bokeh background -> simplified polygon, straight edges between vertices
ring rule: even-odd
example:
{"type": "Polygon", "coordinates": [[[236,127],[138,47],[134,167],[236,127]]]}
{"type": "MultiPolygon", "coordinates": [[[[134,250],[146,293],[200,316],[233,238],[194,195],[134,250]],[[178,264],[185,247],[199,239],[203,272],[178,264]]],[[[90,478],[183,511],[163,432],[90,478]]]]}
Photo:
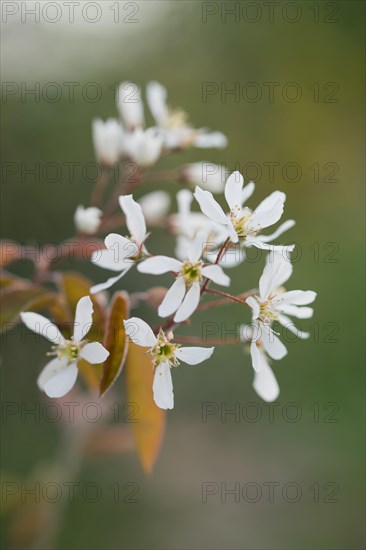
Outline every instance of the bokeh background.
{"type": "MultiPolygon", "coordinates": [[[[65,549],[360,549],[364,547],[364,315],[363,306],[364,246],[363,201],[364,137],[364,3],[359,1],[309,2],[279,3],[272,20],[263,2],[151,1],[119,3],[121,20],[130,14],[137,22],[113,22],[112,2],[101,1],[102,19],[94,24],[83,21],[77,9],[74,23],[68,23],[64,5],[61,20],[53,24],[13,15],[3,22],[2,54],[3,82],[28,86],[57,82],[98,83],[103,93],[95,103],[85,99],[77,88],[72,102],[66,93],[56,102],[19,93],[3,96],[3,163],[86,163],[94,160],[91,136],[92,118],[115,116],[114,85],[128,79],[144,85],[154,79],[168,87],[170,105],[184,107],[194,124],[220,130],[228,136],[229,144],[225,150],[191,150],[160,162],[161,169],[205,159],[243,169],[246,179],[257,179],[255,203],[277,188],[287,193],[286,217],[294,217],[298,224],[285,236],[286,242],[297,242],[301,250],[288,289],[315,289],[318,293],[314,318],[299,324],[313,334],[309,341],[288,344],[288,357],[273,366],[282,391],[271,422],[267,406],[254,394],[250,359],[240,346],[219,346],[210,362],[198,367],[184,367],[174,373],[176,408],[169,412],[165,440],[152,476],[145,476],[135,453],[86,457],[75,478],[80,483],[98,483],[104,492],[99,502],[89,503],[78,492],[74,501],[61,509],[54,548],[65,549]],[[228,495],[226,504],[217,493],[202,501],[203,482],[244,486],[249,482],[259,484],[264,494],[255,503],[228,495]],[[112,485],[130,482],[139,485],[138,503],[114,502],[112,485]],[[202,100],[202,88],[206,82],[215,82],[222,91],[240,84],[241,98],[218,93],[202,100]],[[281,491],[288,482],[298,484],[303,492],[297,502],[287,502],[281,491]],[[249,101],[244,86],[251,81],[263,92],[259,101],[249,101]],[[283,89],[292,81],[302,90],[298,101],[290,101],[283,89]],[[201,421],[204,402],[216,403],[219,412],[201,421]],[[238,422],[232,415],[222,421],[220,412],[235,406],[243,413],[238,422]],[[282,169],[292,161],[301,167],[300,178],[282,169]],[[272,503],[268,497],[267,482],[279,483],[272,503]],[[277,82],[273,101],[268,100],[267,82],[277,82]],[[266,167],[271,162],[279,163],[272,182],[266,167]],[[314,497],[314,483],[319,485],[319,503],[314,497]],[[249,419],[259,409],[261,416],[255,423],[249,419]],[[237,10],[236,18],[224,12],[229,8],[237,10]],[[314,176],[315,165],[319,167],[319,177],[314,176]]],[[[2,178],[2,236],[24,243],[57,243],[73,234],[73,213],[77,204],[87,204],[92,184],[80,174],[70,182],[66,168],[56,183],[19,173],[2,178]]],[[[2,421],[2,480],[40,480],[43,465],[63,453],[58,424],[15,416],[2,421]]],[[[30,406],[42,400],[35,383],[47,346],[41,342],[21,344],[15,335],[4,340],[1,382],[2,400],[30,406]]],[[[19,511],[5,504],[2,516],[3,548],[27,548],[32,516],[19,522],[19,511]]],[[[237,323],[249,322],[249,314],[236,305],[196,315],[190,333],[201,334],[203,321],[217,322],[219,331],[232,330],[237,323]]],[[[232,272],[233,291],[241,292],[255,286],[264,264],[252,261],[232,272]]],[[[173,252],[173,241],[160,229],[150,237],[150,250],[173,252]]],[[[148,279],[132,274],[118,288],[143,290],[148,279]]],[[[93,265],[71,265],[99,282],[106,276],[93,265]]],[[[141,308],[138,313],[156,323],[153,312],[141,308]]],[[[26,276],[30,266],[18,264],[13,269],[26,276]]],[[[156,186],[175,194],[176,188],[164,182],[156,186]]],[[[123,377],[116,386],[123,403],[123,377]]]]}

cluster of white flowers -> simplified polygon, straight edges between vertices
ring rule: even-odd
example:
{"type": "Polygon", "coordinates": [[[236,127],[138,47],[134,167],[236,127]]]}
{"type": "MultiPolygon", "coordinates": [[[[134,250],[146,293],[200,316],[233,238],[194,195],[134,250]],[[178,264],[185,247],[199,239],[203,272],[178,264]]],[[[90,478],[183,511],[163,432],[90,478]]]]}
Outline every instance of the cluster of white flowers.
{"type": "MultiPolygon", "coordinates": [[[[117,105],[121,119],[108,119],[105,123],[100,119],[93,120],[93,141],[97,158],[100,163],[108,167],[113,167],[119,159],[124,158],[136,163],[139,167],[146,168],[150,167],[156,163],[164,151],[178,150],[193,146],[200,148],[224,148],[228,142],[226,138],[221,132],[210,132],[205,129],[195,129],[190,126],[183,110],[171,110],[167,104],[167,91],[162,85],[156,82],[149,82],[146,89],[146,97],[149,108],[156,125],[145,129],[145,120],[144,109],[139,86],[131,82],[123,82],[119,87],[117,93],[117,105]]],[[[190,170],[188,166],[187,177],[197,178],[197,173],[190,175],[190,170]]]]}
{"type": "MultiPolygon", "coordinates": [[[[177,213],[169,215],[170,196],[161,190],[143,196],[137,203],[132,194],[120,194],[119,202],[128,232],[127,236],[111,233],[105,237],[105,248],[94,253],[91,260],[96,266],[118,273],[103,283],[92,286],[90,293],[95,294],[110,288],[135,266],[140,273],[151,275],[172,274],[174,280],[158,307],[158,315],[169,320],[154,330],[143,320],[135,317],[123,321],[127,335],[137,345],[148,348],[154,370],[153,394],[156,404],[163,409],[171,409],[174,405],[171,369],[181,361],[194,365],[211,357],[215,347],[185,347],[173,342],[173,330],[180,323],[187,322],[197,309],[205,292],[216,293],[252,309],[252,324],[241,326],[240,335],[243,343],[249,343],[254,373],[254,389],[266,401],[275,401],[279,392],[278,384],[269,363],[270,358],[278,361],[287,354],[286,348],[273,328],[275,321],[304,339],[310,335],[296,329],[288,315],[303,319],[311,317],[313,310],[308,306],[317,296],[313,291],[285,291],[282,287],[292,273],[290,257],[295,245],[271,244],[295,224],[293,220],[283,221],[272,234],[264,235],[263,230],[279,222],[283,214],[286,197],[282,191],[274,191],[253,209],[246,204],[256,188],[252,181],[245,185],[240,172],[228,174],[226,168],[206,162],[185,165],[178,173],[180,180],[194,186],[196,190],[182,189],[177,192],[177,213]],[[259,290],[243,300],[224,292],[208,288],[211,283],[230,287],[230,278],[223,269],[243,264],[247,247],[255,247],[267,252],[265,268],[259,282],[259,290]],[[175,258],[165,255],[153,255],[147,250],[148,226],[163,224],[176,237],[175,258]],[[212,193],[224,191],[227,209],[223,209],[212,193]],[[201,210],[191,210],[194,199],[201,210]]],[[[153,81],[147,85],[146,98],[156,126],[145,128],[145,118],[140,88],[133,83],[125,82],[120,85],[116,99],[122,121],[111,119],[104,123],[100,120],[93,121],[93,137],[97,159],[107,170],[122,159],[131,160],[137,164],[142,173],[158,161],[163,153],[189,147],[224,147],[227,141],[223,133],[191,128],[183,111],[169,109],[167,105],[165,88],[153,81]]],[[[81,357],[92,363],[104,362],[108,354],[101,344],[85,342],[83,326],[91,323],[92,303],[88,296],[80,300],[76,313],[74,336],[70,341],[64,339],[57,327],[36,313],[22,313],[22,321],[33,331],[41,333],[53,342],[55,358],[45,367],[37,383],[51,397],[63,396],[74,385],[77,374],[77,362],[81,357]],[[47,321],[48,331],[44,333],[47,321]]],[[[92,235],[98,230],[103,212],[95,207],[84,208],[79,206],[75,214],[75,225],[82,234],[92,235]]]]}

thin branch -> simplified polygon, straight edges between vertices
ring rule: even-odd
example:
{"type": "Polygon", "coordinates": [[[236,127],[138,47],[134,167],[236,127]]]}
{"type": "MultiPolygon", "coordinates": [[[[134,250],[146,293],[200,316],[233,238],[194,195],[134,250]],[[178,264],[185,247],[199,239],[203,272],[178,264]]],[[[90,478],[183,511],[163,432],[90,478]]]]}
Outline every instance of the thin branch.
{"type": "Polygon", "coordinates": [[[227,300],[234,301],[243,305],[248,306],[248,305],[244,300],[237,297],[221,291],[208,288],[206,288],[205,291],[206,292],[217,295],[225,297],[227,300]]]}
{"type": "MultiPolygon", "coordinates": [[[[214,265],[217,265],[219,262],[227,246],[230,241],[230,237],[228,237],[222,245],[215,260],[214,265]]],[[[209,284],[210,280],[211,279],[206,278],[201,289],[201,297],[206,290],[209,284]]]]}
{"type": "MultiPolygon", "coordinates": [[[[224,299],[213,300],[213,301],[202,304],[198,307],[196,311],[204,311],[204,310],[216,307],[223,305],[228,305],[234,300],[232,300],[228,298],[222,298],[224,299]]],[[[253,289],[251,290],[246,292],[238,295],[237,298],[244,300],[248,297],[256,294],[258,291],[257,289],[253,289]]]]}
{"type": "Polygon", "coordinates": [[[110,168],[103,167],[100,175],[98,179],[95,184],[90,201],[90,205],[96,207],[101,207],[102,205],[104,192],[109,182],[110,176],[110,168]]]}

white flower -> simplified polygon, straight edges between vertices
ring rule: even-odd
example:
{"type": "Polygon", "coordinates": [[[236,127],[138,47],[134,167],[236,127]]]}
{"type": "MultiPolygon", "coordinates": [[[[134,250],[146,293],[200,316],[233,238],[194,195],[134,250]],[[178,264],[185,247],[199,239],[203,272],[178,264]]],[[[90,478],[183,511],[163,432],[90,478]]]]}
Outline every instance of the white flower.
{"type": "Polygon", "coordinates": [[[52,398],[58,398],[67,394],[73,387],[76,381],[78,372],[77,364],[81,358],[92,364],[100,364],[106,360],[109,354],[102,344],[96,342],[88,343],[85,339],[92,325],[93,305],[89,295],[79,299],[76,310],[73,334],[71,340],[66,340],[56,326],[43,316],[32,312],[23,312],[19,315],[27,328],[51,341],[54,345],[50,354],[56,356],[44,368],[40,374],[37,381],[39,388],[52,398]]]}
{"type": "Polygon", "coordinates": [[[93,120],[92,131],[93,142],[96,156],[99,163],[110,168],[114,166],[119,159],[121,151],[123,136],[123,129],[119,122],[115,119],[110,118],[105,123],[100,119],[93,120]]]}
{"type": "Polygon", "coordinates": [[[147,194],[142,197],[138,201],[142,209],[143,214],[147,223],[153,225],[159,224],[163,220],[170,208],[171,200],[169,194],[163,191],[154,191],[147,194]]]}
{"type": "Polygon", "coordinates": [[[130,234],[130,238],[126,238],[120,235],[112,233],[105,238],[105,242],[106,250],[97,251],[93,253],[91,260],[94,264],[102,268],[119,272],[118,276],[108,279],[105,283],[97,284],[90,289],[90,293],[93,294],[109,288],[125,275],[141,257],[145,252],[144,243],[147,237],[146,228],[146,223],[143,215],[141,206],[134,200],[132,195],[119,197],[119,202],[126,218],[126,224],[130,234]]]}
{"type": "MultiPolygon", "coordinates": [[[[255,338],[255,335],[258,330],[257,325],[255,328],[245,325],[241,325],[240,332],[243,342],[252,342],[251,347],[252,363],[255,368],[253,387],[258,395],[266,402],[272,402],[276,400],[279,394],[279,386],[275,376],[269,364],[269,359],[267,355],[267,339],[255,338]]],[[[277,355],[274,359],[281,359],[287,352],[286,348],[284,348],[284,352],[282,356],[277,355]]],[[[272,353],[270,348],[269,355],[272,353]]]]}
{"type": "Polygon", "coordinates": [[[132,130],[144,126],[144,112],[140,88],[135,83],[129,82],[122,82],[117,91],[117,107],[124,122],[128,130],[132,130]]]}
{"type": "MultiPolygon", "coordinates": [[[[227,235],[233,244],[239,242],[244,246],[254,246],[264,249],[281,249],[285,247],[273,246],[267,244],[295,224],[293,220],[285,221],[272,235],[256,237],[262,230],[276,223],[282,216],[286,195],[278,190],[274,192],[261,202],[257,208],[253,211],[247,207],[243,207],[244,203],[254,192],[255,184],[251,182],[243,188],[243,176],[238,172],[234,172],[229,177],[225,186],[225,197],[230,210],[227,216],[210,191],[205,191],[197,186],[194,195],[200,206],[202,212],[212,220],[226,228],[227,235]]],[[[285,248],[289,250],[294,250],[292,245],[285,248]]]]}
{"type": "Polygon", "coordinates": [[[213,355],[214,348],[193,347],[182,347],[178,344],[171,343],[173,336],[172,332],[166,335],[161,329],[156,337],[149,325],[141,319],[134,317],[124,321],[126,333],[134,343],[140,346],[149,348],[149,353],[151,354],[154,371],[153,392],[156,405],[163,409],[172,409],[174,406],[174,400],[172,378],[170,371],[172,367],[177,367],[181,361],[191,365],[196,365],[209,358],[213,355]]]}
{"type": "Polygon", "coordinates": [[[93,235],[98,229],[100,225],[102,214],[103,214],[101,210],[95,207],[91,207],[85,208],[83,206],[79,205],[76,210],[74,216],[74,222],[77,229],[80,233],[87,235],[93,235]]]}
{"type": "Polygon", "coordinates": [[[222,148],[227,146],[227,138],[220,132],[209,132],[205,129],[193,129],[187,122],[187,116],[185,112],[181,110],[171,110],[167,105],[167,89],[157,82],[150,82],[147,86],[146,92],[148,105],[158,127],[164,131],[165,141],[165,147],[169,149],[185,148],[193,145],[200,148],[209,148],[207,147],[222,148]]]}
{"type": "Polygon", "coordinates": [[[162,317],[166,317],[172,315],[175,311],[174,322],[183,322],[191,316],[199,304],[201,292],[201,283],[205,277],[220,285],[229,286],[230,282],[230,278],[225,274],[220,266],[216,265],[205,266],[201,258],[204,241],[203,237],[200,233],[187,249],[187,254],[188,258],[183,262],[176,259],[165,256],[155,256],[142,261],[137,268],[139,272],[149,274],[160,275],[169,272],[173,272],[177,278],[165,296],[158,310],[158,314],[162,317]]]}
{"type": "MultiPolygon", "coordinates": [[[[174,234],[177,234],[176,256],[180,259],[185,260],[187,248],[195,237],[200,233],[204,233],[207,237],[207,242],[210,249],[212,244],[222,243],[226,237],[226,233],[225,228],[221,225],[216,223],[200,212],[191,212],[191,204],[193,200],[193,196],[192,192],[186,189],[182,189],[177,194],[178,213],[169,216],[168,223],[174,234]]],[[[206,259],[206,248],[202,253],[206,259]]]]}
{"type": "Polygon", "coordinates": [[[227,168],[207,161],[203,161],[201,162],[192,163],[183,167],[182,172],[182,179],[195,186],[198,185],[202,188],[213,193],[220,193],[224,191],[225,183],[229,174],[227,168]]]}
{"type": "Polygon", "coordinates": [[[138,127],[137,129],[124,135],[123,146],[122,150],[124,155],[128,157],[139,166],[143,168],[153,166],[159,158],[161,154],[163,145],[163,137],[161,131],[155,128],[151,128],[144,130],[138,127]]]}
{"type": "Polygon", "coordinates": [[[259,296],[251,296],[246,299],[247,304],[252,308],[252,315],[253,323],[258,329],[252,343],[253,350],[252,354],[254,370],[260,371],[260,359],[256,351],[255,341],[260,338],[267,352],[273,359],[280,359],[284,352],[284,346],[271,328],[272,322],[277,321],[299,337],[304,339],[309,337],[309,333],[303,332],[297,329],[290,318],[286,314],[302,319],[310,318],[313,314],[313,309],[306,306],[314,301],[317,293],[309,290],[305,291],[299,290],[285,292],[282,286],[290,277],[292,273],[292,266],[288,259],[284,258],[282,253],[278,251],[267,255],[267,262],[259,283],[259,296]]]}

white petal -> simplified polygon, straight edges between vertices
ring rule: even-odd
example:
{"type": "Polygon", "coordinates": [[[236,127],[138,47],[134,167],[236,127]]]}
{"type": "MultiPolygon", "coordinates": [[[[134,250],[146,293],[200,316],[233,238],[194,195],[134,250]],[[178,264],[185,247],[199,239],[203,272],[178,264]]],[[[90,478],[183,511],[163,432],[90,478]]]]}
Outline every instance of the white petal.
{"type": "Polygon", "coordinates": [[[253,213],[251,220],[252,225],[258,225],[262,228],[264,228],[274,224],[280,219],[283,213],[284,208],[284,204],[286,197],[284,193],[278,191],[274,191],[271,195],[264,199],[253,213]]]}
{"type": "Polygon", "coordinates": [[[207,242],[207,232],[203,231],[199,231],[194,240],[190,242],[189,246],[187,248],[187,253],[188,259],[192,262],[197,262],[201,257],[207,242]]]}
{"type": "Polygon", "coordinates": [[[278,201],[280,201],[284,204],[286,197],[285,193],[284,193],[280,191],[274,191],[261,202],[256,209],[256,213],[266,212],[270,210],[275,206],[278,201]]]}
{"type": "Polygon", "coordinates": [[[263,353],[262,362],[262,367],[260,371],[255,373],[255,375],[253,383],[253,387],[256,392],[264,401],[268,402],[272,402],[276,400],[279,395],[279,387],[276,378],[263,353]]]}
{"type": "Polygon", "coordinates": [[[166,317],[177,311],[183,300],[185,295],[186,291],[185,283],[183,277],[179,276],[168,291],[159,307],[158,311],[159,317],[166,317]]]}
{"type": "Polygon", "coordinates": [[[234,207],[240,208],[242,204],[242,193],[244,180],[242,175],[237,170],[231,174],[227,180],[225,188],[225,197],[230,209],[236,208],[234,207]]]}
{"type": "Polygon", "coordinates": [[[292,273],[293,268],[292,265],[288,259],[283,257],[283,253],[275,252],[268,254],[264,270],[259,282],[259,287],[261,300],[266,300],[272,291],[279,287],[288,280],[292,273]]]}
{"type": "Polygon", "coordinates": [[[36,333],[41,335],[53,343],[58,344],[64,341],[64,338],[59,330],[50,320],[43,316],[39,314],[31,312],[21,312],[20,316],[23,322],[27,327],[27,328],[36,333]]]}
{"type": "Polygon", "coordinates": [[[109,250],[100,250],[93,253],[91,260],[94,264],[101,268],[120,272],[127,266],[123,261],[117,261],[115,253],[109,250]]]}
{"type": "Polygon", "coordinates": [[[60,359],[57,357],[47,363],[39,375],[37,379],[37,384],[40,390],[44,392],[44,387],[45,383],[49,381],[49,380],[57,375],[64,370],[67,366],[67,358],[60,359]]]}
{"type": "Polygon", "coordinates": [[[146,96],[148,105],[151,112],[156,122],[159,126],[163,126],[165,122],[169,116],[169,111],[167,105],[167,89],[157,82],[153,81],[147,84],[146,91],[146,96]]]}
{"type": "Polygon", "coordinates": [[[119,280],[129,271],[132,266],[132,263],[131,265],[122,271],[118,276],[110,278],[104,283],[97,284],[90,288],[90,292],[91,294],[95,294],[111,287],[112,286],[119,280]]]}
{"type": "Polygon", "coordinates": [[[283,223],[270,235],[261,235],[260,239],[261,238],[262,242],[270,242],[278,237],[291,228],[295,225],[295,221],[293,220],[288,220],[283,223]]]}
{"type": "Polygon", "coordinates": [[[170,257],[164,256],[155,256],[145,260],[138,264],[137,270],[142,273],[157,275],[162,274],[169,272],[179,272],[182,266],[182,262],[170,257]]]}
{"type": "Polygon", "coordinates": [[[84,296],[79,300],[76,308],[74,325],[73,338],[75,342],[80,342],[86,336],[90,329],[92,324],[93,304],[89,296],[84,296]]]}
{"type": "Polygon", "coordinates": [[[71,363],[71,364],[62,368],[54,373],[54,375],[49,377],[43,386],[43,390],[49,397],[53,398],[57,398],[62,397],[68,393],[72,389],[75,384],[77,378],[78,372],[77,368],[76,363],[71,363]]]}
{"type": "Polygon", "coordinates": [[[313,308],[304,306],[300,307],[294,305],[288,304],[280,304],[275,308],[279,311],[281,311],[288,315],[290,315],[300,319],[308,319],[312,317],[314,312],[313,308]]]}
{"type": "Polygon", "coordinates": [[[262,365],[262,359],[261,355],[262,355],[256,343],[257,342],[253,340],[250,347],[252,362],[253,369],[257,372],[261,371],[262,365]]]}
{"type": "Polygon", "coordinates": [[[280,360],[287,355],[287,350],[285,346],[272,330],[269,328],[262,326],[261,337],[262,342],[264,347],[266,351],[270,357],[276,360],[280,360]]]}
{"type": "Polygon", "coordinates": [[[86,344],[82,349],[81,348],[80,357],[92,364],[98,364],[102,363],[106,360],[109,355],[109,353],[100,342],[95,342],[86,344]]]}
{"type": "Polygon", "coordinates": [[[190,365],[195,365],[200,363],[210,358],[214,351],[214,347],[209,348],[199,347],[185,347],[183,348],[178,348],[175,352],[175,356],[180,360],[190,365]]]}
{"type": "Polygon", "coordinates": [[[242,190],[241,197],[241,205],[243,206],[244,204],[247,200],[253,193],[255,189],[255,185],[254,182],[250,181],[242,190]]]}
{"type": "Polygon", "coordinates": [[[279,297],[282,303],[284,302],[289,304],[300,305],[306,305],[312,303],[315,299],[317,295],[315,291],[309,291],[295,290],[293,291],[289,291],[282,294],[279,297]]]}
{"type": "Polygon", "coordinates": [[[136,255],[138,251],[138,247],[136,243],[116,233],[112,233],[107,235],[105,239],[105,244],[108,249],[115,254],[116,262],[121,262],[136,255]]]}
{"type": "Polygon", "coordinates": [[[183,217],[187,217],[189,216],[191,212],[190,210],[191,204],[193,200],[193,193],[190,191],[186,189],[182,189],[177,193],[176,198],[178,207],[178,211],[181,216],[183,217]]]}
{"type": "Polygon", "coordinates": [[[227,138],[223,133],[219,132],[203,133],[203,132],[197,134],[194,141],[194,145],[199,148],[225,148],[228,142],[227,138]]]}
{"type": "Polygon", "coordinates": [[[281,313],[278,317],[278,321],[287,329],[301,339],[307,339],[310,337],[310,333],[302,331],[295,326],[292,320],[288,317],[282,314],[281,313]]]}
{"type": "Polygon", "coordinates": [[[215,283],[224,286],[229,286],[230,284],[230,277],[224,273],[223,269],[220,266],[216,265],[211,265],[213,266],[208,266],[204,267],[201,271],[204,276],[210,279],[215,283]]]}
{"type": "Polygon", "coordinates": [[[262,235],[258,235],[257,237],[247,237],[245,241],[245,246],[248,247],[254,246],[260,249],[265,250],[271,251],[272,253],[277,252],[282,254],[285,258],[289,258],[289,253],[293,251],[296,245],[274,245],[268,243],[262,239],[262,235]]]}
{"type": "Polygon", "coordinates": [[[140,88],[135,83],[129,82],[122,82],[117,91],[117,107],[127,127],[131,129],[145,125],[144,124],[144,114],[140,88]]]}
{"type": "Polygon", "coordinates": [[[153,390],[154,400],[157,406],[163,409],[173,409],[174,405],[173,383],[172,382],[171,370],[168,363],[162,363],[155,368],[153,384],[153,390]]]}
{"type": "Polygon", "coordinates": [[[254,320],[258,318],[260,313],[260,306],[258,302],[253,296],[249,296],[246,300],[246,303],[251,307],[252,311],[252,319],[254,320]]]}
{"type": "Polygon", "coordinates": [[[133,342],[138,345],[144,347],[153,347],[156,343],[157,339],[149,325],[141,319],[136,317],[133,317],[125,321],[123,321],[125,328],[126,333],[133,342]]]}
{"type": "Polygon", "coordinates": [[[126,224],[131,235],[140,245],[145,241],[146,237],[146,225],[141,206],[134,200],[132,195],[128,195],[126,196],[119,196],[119,202],[121,207],[126,217],[126,224]]]}
{"type": "Polygon", "coordinates": [[[174,322],[182,322],[189,318],[196,309],[199,303],[200,299],[200,285],[198,282],[194,282],[186,294],[184,299],[182,303],[178,309],[174,317],[174,322]]]}
{"type": "Polygon", "coordinates": [[[227,217],[221,207],[214,198],[211,192],[202,190],[201,188],[197,186],[194,195],[196,199],[199,204],[201,209],[204,214],[217,223],[227,225],[228,221],[227,217]]]}

